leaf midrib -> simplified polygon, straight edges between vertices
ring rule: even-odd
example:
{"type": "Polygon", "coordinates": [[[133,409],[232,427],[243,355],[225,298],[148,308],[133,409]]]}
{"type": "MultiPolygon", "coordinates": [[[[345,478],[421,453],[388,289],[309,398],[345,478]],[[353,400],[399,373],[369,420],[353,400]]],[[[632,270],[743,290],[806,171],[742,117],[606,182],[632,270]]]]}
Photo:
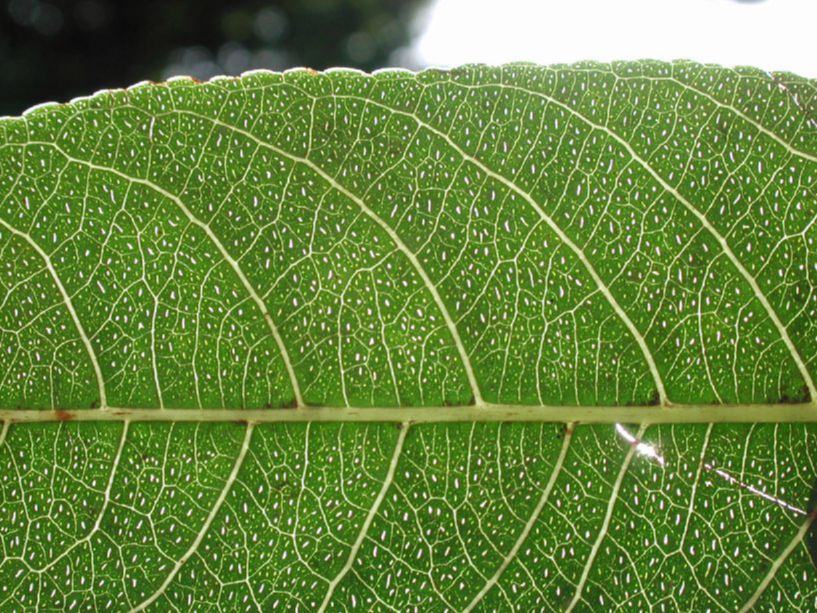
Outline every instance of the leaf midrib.
{"type": "Polygon", "coordinates": [[[389,422],[412,423],[487,422],[567,422],[608,424],[619,423],[642,424],[704,423],[817,423],[817,402],[804,403],[746,404],[722,405],[704,404],[639,405],[625,406],[483,404],[428,407],[393,406],[373,407],[313,406],[295,408],[261,409],[230,408],[198,409],[146,407],[114,407],[75,410],[23,409],[0,410],[0,421],[6,424],[64,421],[212,422],[270,423],[315,422],[389,422]]]}

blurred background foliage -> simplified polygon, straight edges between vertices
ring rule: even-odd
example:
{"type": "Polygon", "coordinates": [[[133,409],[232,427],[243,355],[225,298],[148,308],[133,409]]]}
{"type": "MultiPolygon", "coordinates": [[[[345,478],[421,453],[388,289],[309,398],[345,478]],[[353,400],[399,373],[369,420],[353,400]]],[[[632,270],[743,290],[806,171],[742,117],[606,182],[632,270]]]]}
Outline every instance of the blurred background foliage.
{"type": "Polygon", "coordinates": [[[66,100],[107,88],[123,87],[144,80],[163,80],[175,75],[188,75],[204,80],[219,74],[235,75],[253,68],[280,70],[301,65],[317,69],[343,65],[369,71],[386,66],[417,68],[479,62],[495,64],[520,60],[547,64],[585,60],[688,59],[732,65],[752,65],[769,70],[787,69],[808,76],[817,76],[814,60],[817,44],[812,25],[817,19],[817,0],[222,0],[0,0],[0,115],[17,115],[37,103],[66,100]]]}
{"type": "Polygon", "coordinates": [[[161,80],[179,74],[205,79],[218,74],[235,74],[254,68],[281,70],[298,65],[320,69],[332,66],[348,66],[368,70],[388,65],[412,65],[410,46],[418,13],[425,0],[263,0],[230,2],[215,0],[77,0],[6,0],[0,16],[0,115],[16,115],[32,105],[47,101],[63,101],[104,88],[123,87],[144,79],[161,80]]]}

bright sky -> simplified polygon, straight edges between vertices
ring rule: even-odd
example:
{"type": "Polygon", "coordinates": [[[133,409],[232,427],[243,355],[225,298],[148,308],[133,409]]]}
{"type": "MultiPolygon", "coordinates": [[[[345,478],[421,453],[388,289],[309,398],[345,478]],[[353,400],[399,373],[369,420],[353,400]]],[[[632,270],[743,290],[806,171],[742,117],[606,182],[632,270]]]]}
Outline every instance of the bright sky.
{"type": "Polygon", "coordinates": [[[498,63],[520,60],[549,64],[591,59],[600,60],[652,58],[669,60],[682,58],[728,65],[751,65],[770,70],[787,70],[808,77],[817,77],[817,0],[555,0],[435,0],[425,18],[425,27],[416,44],[414,54],[421,65],[450,66],[471,62],[498,63]]]}

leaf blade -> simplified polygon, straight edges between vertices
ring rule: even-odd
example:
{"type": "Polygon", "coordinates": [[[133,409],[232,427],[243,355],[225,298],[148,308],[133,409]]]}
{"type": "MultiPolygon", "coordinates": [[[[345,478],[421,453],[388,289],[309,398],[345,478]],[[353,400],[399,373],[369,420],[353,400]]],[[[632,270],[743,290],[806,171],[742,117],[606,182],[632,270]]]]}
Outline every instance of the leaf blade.
{"type": "Polygon", "coordinates": [[[639,62],[609,65],[470,67],[420,73],[257,73],[200,84],[182,80],[112,92],[0,121],[0,512],[0,606],[16,607],[151,609],[185,606],[262,609],[276,606],[482,609],[634,606],[640,608],[809,608],[817,599],[809,548],[814,527],[815,436],[813,248],[817,165],[812,82],[794,77],[684,63],[639,62]]]}

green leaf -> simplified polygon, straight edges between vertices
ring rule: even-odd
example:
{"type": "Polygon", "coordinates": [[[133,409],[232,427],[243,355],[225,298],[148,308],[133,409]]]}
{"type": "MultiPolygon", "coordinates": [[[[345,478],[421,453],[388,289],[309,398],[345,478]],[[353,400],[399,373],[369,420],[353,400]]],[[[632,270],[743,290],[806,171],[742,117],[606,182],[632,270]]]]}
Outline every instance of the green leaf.
{"type": "Polygon", "coordinates": [[[183,79],[107,92],[0,120],[0,610],[191,609],[605,610],[620,606],[666,610],[809,610],[817,607],[817,246],[817,83],[794,76],[687,63],[638,62],[608,65],[469,67],[446,71],[252,73],[202,84],[183,79]]]}

